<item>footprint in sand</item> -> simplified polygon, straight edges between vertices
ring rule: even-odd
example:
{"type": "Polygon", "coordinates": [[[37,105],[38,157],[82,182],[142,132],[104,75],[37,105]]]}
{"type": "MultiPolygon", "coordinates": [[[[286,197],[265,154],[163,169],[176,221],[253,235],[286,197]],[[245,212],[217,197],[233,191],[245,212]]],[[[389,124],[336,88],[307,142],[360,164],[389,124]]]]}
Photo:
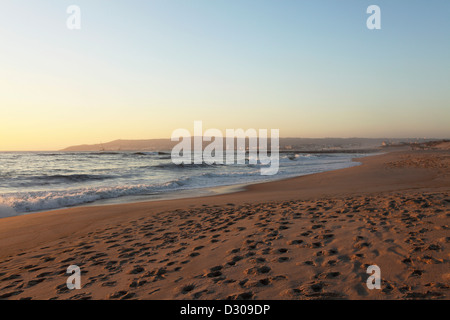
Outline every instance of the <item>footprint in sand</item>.
{"type": "Polygon", "coordinates": [[[259,267],[253,267],[245,270],[244,273],[248,275],[265,274],[270,272],[271,270],[271,268],[267,266],[263,266],[259,267]]]}
{"type": "Polygon", "coordinates": [[[249,300],[253,298],[254,294],[253,292],[249,291],[250,292],[245,292],[238,294],[231,295],[226,298],[226,300],[249,300]]]}
{"type": "Polygon", "coordinates": [[[180,290],[181,294],[186,294],[190,292],[196,288],[195,284],[190,284],[183,286],[180,290]]]}

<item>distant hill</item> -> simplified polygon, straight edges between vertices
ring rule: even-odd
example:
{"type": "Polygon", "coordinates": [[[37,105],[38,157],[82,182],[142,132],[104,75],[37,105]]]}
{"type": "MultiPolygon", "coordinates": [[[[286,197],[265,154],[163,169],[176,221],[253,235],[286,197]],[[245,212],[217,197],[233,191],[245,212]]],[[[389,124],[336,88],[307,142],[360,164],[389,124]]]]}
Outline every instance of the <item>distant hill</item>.
{"type": "MultiPolygon", "coordinates": [[[[434,140],[435,139],[414,139],[416,138],[406,139],[360,138],[280,138],[280,150],[306,151],[341,150],[351,150],[374,149],[388,145],[396,145],[404,143],[421,143],[434,140]]],[[[68,147],[60,151],[167,151],[172,149],[177,142],[173,142],[169,139],[150,139],[146,140],[115,140],[110,142],[88,145],[87,144],[68,147]]],[[[203,142],[204,147],[211,142],[203,142]]]]}
{"type": "Polygon", "coordinates": [[[171,139],[150,139],[148,140],[115,140],[110,142],[97,144],[87,145],[87,144],[75,146],[71,146],[66,148],[60,151],[147,151],[168,150],[172,148],[171,145],[176,145],[169,140],[171,139]]]}

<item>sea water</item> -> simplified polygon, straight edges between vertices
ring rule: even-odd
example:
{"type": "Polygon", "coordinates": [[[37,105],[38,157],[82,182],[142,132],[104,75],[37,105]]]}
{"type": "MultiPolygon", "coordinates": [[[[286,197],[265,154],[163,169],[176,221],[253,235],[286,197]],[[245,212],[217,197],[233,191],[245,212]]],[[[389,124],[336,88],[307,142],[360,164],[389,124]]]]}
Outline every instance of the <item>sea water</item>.
{"type": "Polygon", "coordinates": [[[198,189],[260,182],[304,175],[349,167],[358,165],[351,159],[365,154],[309,154],[281,153],[278,173],[273,176],[261,176],[259,165],[244,164],[240,165],[209,165],[205,164],[177,165],[172,163],[169,152],[0,152],[0,217],[10,216],[40,211],[87,204],[95,204],[106,199],[113,199],[117,202],[128,202],[132,199],[164,199],[170,194],[182,191],[184,195],[189,195],[189,190],[193,193],[198,189]]]}

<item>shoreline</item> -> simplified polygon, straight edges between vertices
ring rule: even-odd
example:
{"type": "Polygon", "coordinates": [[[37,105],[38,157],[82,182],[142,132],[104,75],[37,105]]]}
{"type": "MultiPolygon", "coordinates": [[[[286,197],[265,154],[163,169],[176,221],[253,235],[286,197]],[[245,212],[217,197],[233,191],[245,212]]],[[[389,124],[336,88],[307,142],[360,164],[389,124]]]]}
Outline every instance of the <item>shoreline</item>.
{"type": "Polygon", "coordinates": [[[13,299],[26,297],[47,299],[54,297],[58,299],[77,298],[110,299],[123,298],[116,292],[126,291],[128,298],[147,299],[215,299],[234,298],[269,299],[359,298],[366,299],[447,297],[450,274],[448,270],[448,213],[450,188],[448,169],[450,153],[443,151],[399,151],[357,158],[362,165],[303,176],[249,185],[242,191],[212,196],[109,205],[70,208],[0,219],[0,297],[13,299]],[[388,292],[370,291],[360,286],[365,273],[361,268],[354,269],[351,265],[362,265],[379,264],[384,272],[384,285],[389,284],[388,292]],[[79,264],[88,274],[91,284],[76,292],[65,291],[60,288],[66,279],[64,265],[79,264]],[[422,230],[427,234],[426,243],[422,244],[407,233],[422,230]],[[187,292],[182,288],[193,282],[197,289],[187,292]],[[439,250],[429,252],[423,244],[432,245],[439,250]],[[330,280],[326,272],[333,272],[338,282],[330,280]],[[398,278],[408,285],[408,289],[401,289],[398,278]],[[122,261],[120,265],[109,268],[109,263],[122,261]],[[260,263],[265,266],[266,274],[257,268],[260,263]],[[100,280],[105,271],[109,281],[100,280]],[[134,286],[132,281],[142,282],[142,286],[134,286]],[[401,261],[411,259],[412,265],[401,261]]]}
{"type": "MultiPolygon", "coordinates": [[[[249,186],[255,184],[266,183],[289,179],[324,172],[339,170],[344,168],[340,168],[305,174],[272,178],[268,178],[264,180],[257,180],[241,183],[230,184],[205,187],[198,187],[175,190],[158,192],[151,194],[134,194],[117,197],[105,198],[73,205],[50,209],[45,209],[21,212],[16,213],[13,215],[0,217],[0,219],[46,212],[51,212],[59,210],[82,207],[98,206],[124,204],[130,204],[144,202],[160,201],[193,198],[212,196],[243,191],[249,186]]],[[[366,154],[361,153],[358,157],[352,158],[347,168],[362,164],[355,160],[357,159],[384,154],[378,151],[378,153],[366,154]],[[359,164],[353,165],[356,161],[359,164]]]]}

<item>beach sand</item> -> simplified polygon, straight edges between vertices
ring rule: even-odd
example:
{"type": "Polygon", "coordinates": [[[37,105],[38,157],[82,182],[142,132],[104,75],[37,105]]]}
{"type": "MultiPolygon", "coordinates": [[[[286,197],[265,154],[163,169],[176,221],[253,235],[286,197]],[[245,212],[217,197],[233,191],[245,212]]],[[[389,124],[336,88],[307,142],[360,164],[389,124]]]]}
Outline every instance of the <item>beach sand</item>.
{"type": "Polygon", "coordinates": [[[206,197],[102,206],[81,207],[0,219],[0,298],[5,299],[344,299],[448,299],[450,282],[450,182],[449,177],[450,151],[446,150],[400,151],[359,159],[361,166],[249,186],[243,192],[206,197]],[[66,285],[68,265],[78,265],[82,272],[80,290],[68,290],[66,285]],[[381,289],[368,290],[366,268],[375,264],[381,268],[381,289]]]}

